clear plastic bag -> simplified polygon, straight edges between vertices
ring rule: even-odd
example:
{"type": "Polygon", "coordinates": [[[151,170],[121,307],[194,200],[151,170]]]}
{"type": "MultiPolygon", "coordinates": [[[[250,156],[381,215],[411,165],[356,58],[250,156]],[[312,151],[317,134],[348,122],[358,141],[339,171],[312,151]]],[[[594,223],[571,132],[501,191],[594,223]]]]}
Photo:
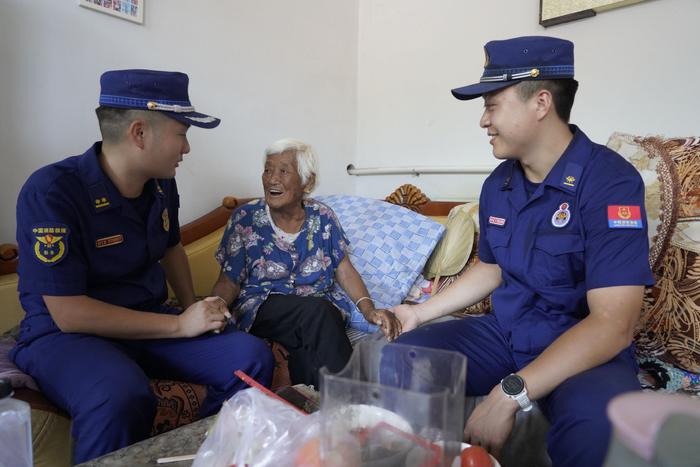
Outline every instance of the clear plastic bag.
{"type": "Polygon", "coordinates": [[[268,396],[253,387],[239,392],[224,403],[215,423],[197,453],[193,467],[263,466],[274,466],[293,465],[290,459],[296,451],[308,425],[314,426],[314,417],[305,415],[288,404],[268,396]],[[281,463],[280,459],[288,459],[281,463]]]}

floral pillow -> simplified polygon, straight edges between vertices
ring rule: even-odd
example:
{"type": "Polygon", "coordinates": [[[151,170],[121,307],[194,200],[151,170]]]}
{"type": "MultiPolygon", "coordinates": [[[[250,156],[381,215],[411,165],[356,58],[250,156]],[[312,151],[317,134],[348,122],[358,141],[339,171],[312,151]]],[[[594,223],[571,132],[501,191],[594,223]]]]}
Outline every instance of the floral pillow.
{"type": "MultiPolygon", "coordinates": [[[[332,195],[315,198],[331,207],[337,216],[350,242],[350,258],[354,266],[361,275],[376,306],[387,308],[401,303],[423,268],[427,260],[445,230],[443,226],[427,217],[402,207],[380,200],[356,196],[332,195]]],[[[377,327],[367,322],[356,307],[350,317],[350,326],[366,332],[375,332],[377,327]]]]}
{"type": "Polygon", "coordinates": [[[700,138],[680,138],[642,137],[619,133],[614,133],[608,141],[608,147],[618,152],[635,166],[645,182],[647,219],[650,239],[650,264],[657,280],[654,287],[647,289],[642,317],[635,339],[639,354],[654,358],[694,373],[700,373],[700,138]]]}

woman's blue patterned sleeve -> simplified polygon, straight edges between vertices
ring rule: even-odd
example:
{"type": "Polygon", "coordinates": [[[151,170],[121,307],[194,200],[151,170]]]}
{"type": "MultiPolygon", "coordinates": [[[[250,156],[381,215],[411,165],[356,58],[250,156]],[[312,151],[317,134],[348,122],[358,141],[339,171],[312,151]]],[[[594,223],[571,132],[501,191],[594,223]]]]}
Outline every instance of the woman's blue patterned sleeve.
{"type": "Polygon", "coordinates": [[[349,252],[349,241],[342,227],[338,218],[330,207],[325,206],[321,212],[323,230],[322,234],[324,242],[329,242],[330,248],[330,255],[332,259],[334,270],[349,252]]]}
{"type": "Polygon", "coordinates": [[[220,244],[215,254],[215,258],[220,265],[224,273],[228,276],[230,280],[238,284],[242,284],[247,277],[246,262],[246,250],[242,233],[246,231],[243,224],[248,216],[247,211],[241,208],[232,213],[231,217],[228,222],[220,244]]]}

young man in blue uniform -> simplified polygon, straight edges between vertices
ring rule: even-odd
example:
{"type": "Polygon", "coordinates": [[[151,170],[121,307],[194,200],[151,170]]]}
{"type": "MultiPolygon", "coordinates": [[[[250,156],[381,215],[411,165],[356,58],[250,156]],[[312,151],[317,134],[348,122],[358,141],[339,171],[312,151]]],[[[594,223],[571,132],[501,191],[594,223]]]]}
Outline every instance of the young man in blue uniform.
{"type": "Polygon", "coordinates": [[[631,339],[642,307],[644,287],[654,283],[649,266],[643,182],[634,168],[615,152],[590,141],[580,129],[567,123],[578,84],[574,79],[573,43],[550,37],[522,37],[485,44],[486,65],[479,83],[452,90],[454,97],[465,100],[483,96],[485,108],[479,125],[486,130],[496,158],[503,161],[484,182],[480,198],[480,261],[450,287],[421,305],[395,307],[406,333],[399,337],[399,343],[459,351],[468,357],[467,394],[487,396],[468,418],[464,432],[466,442],[482,445],[497,456],[513,427],[516,411],[529,410],[536,399],[551,423],[547,447],[554,466],[600,466],[604,460],[611,432],[605,409],[609,400],[622,392],[640,390],[631,339]],[[481,300],[492,293],[493,312],[489,315],[415,327],[481,300]]]}
{"type": "Polygon", "coordinates": [[[180,238],[178,216],[179,198],[174,177],[178,165],[190,149],[186,134],[190,126],[216,128],[220,120],[194,111],[188,96],[188,77],[184,73],[141,70],[108,71],[101,76],[100,107],[96,110],[103,139],[84,153],[41,168],[30,177],[21,190],[17,206],[17,238],[20,252],[19,275],[20,301],[26,313],[12,356],[18,367],[35,378],[45,396],[71,415],[75,463],[80,463],[147,437],[156,411],[156,399],[149,387],[149,377],[171,378],[208,385],[207,398],[200,411],[202,417],[216,412],[224,401],[246,385],[232,374],[239,368],[266,385],[270,384],[274,362],[267,345],[253,336],[224,326],[230,314],[218,296],[195,301],[190,270],[180,238]],[[162,305],[167,297],[166,278],[185,310],[181,313],[162,305]]]}

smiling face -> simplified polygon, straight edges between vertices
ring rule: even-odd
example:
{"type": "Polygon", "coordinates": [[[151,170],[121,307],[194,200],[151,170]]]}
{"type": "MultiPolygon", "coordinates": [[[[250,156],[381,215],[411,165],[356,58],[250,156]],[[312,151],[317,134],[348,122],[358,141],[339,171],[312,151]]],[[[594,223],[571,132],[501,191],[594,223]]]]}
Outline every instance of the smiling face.
{"type": "Polygon", "coordinates": [[[144,129],[145,135],[149,141],[149,156],[147,160],[147,170],[151,178],[173,178],[180,163],[183,159],[184,154],[189,153],[190,148],[187,137],[188,126],[173,119],[166,117],[161,117],[150,122],[147,128],[144,129]]]}
{"type": "Polygon", "coordinates": [[[268,155],[266,158],[262,179],[266,204],[273,210],[292,210],[302,206],[300,201],[303,199],[305,186],[303,185],[297,169],[297,165],[296,154],[294,150],[289,150],[281,153],[268,155]]]}
{"type": "Polygon", "coordinates": [[[527,155],[532,143],[537,119],[537,108],[534,97],[526,100],[521,99],[514,85],[502,90],[484,95],[484,111],[480,121],[480,126],[486,129],[492,146],[494,156],[498,159],[520,159],[527,155]]]}

